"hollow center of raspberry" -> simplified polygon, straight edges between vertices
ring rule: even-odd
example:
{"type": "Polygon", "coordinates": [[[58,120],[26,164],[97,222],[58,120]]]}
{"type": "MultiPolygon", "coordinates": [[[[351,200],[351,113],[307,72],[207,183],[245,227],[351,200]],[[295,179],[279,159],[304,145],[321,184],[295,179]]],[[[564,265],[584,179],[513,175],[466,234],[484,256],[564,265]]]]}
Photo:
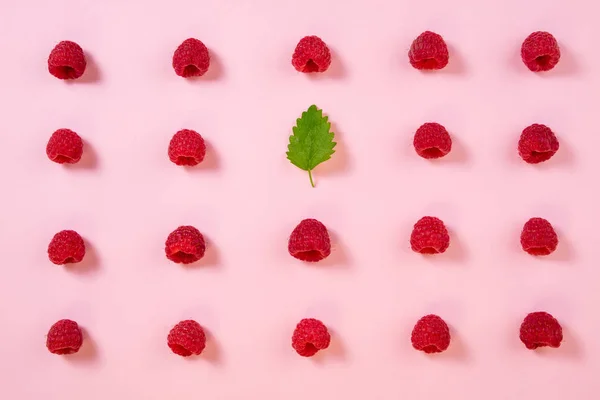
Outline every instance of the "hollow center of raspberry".
{"type": "Polygon", "coordinates": [[[68,257],[63,260],[64,265],[65,264],[70,263],[74,263],[75,261],[73,257],[68,257]]]}
{"type": "Polygon", "coordinates": [[[429,346],[425,346],[422,350],[423,351],[426,353],[435,353],[440,352],[439,348],[437,346],[433,345],[427,345],[429,346]]]}
{"type": "Polygon", "coordinates": [[[67,156],[58,154],[54,157],[54,161],[61,164],[66,163],[70,163],[74,160],[73,159],[67,156]]]}
{"type": "Polygon", "coordinates": [[[75,69],[69,66],[58,66],[60,67],[56,67],[55,72],[61,79],[73,79],[76,77],[76,73],[75,69]]]}
{"type": "Polygon", "coordinates": [[[311,343],[306,343],[305,347],[304,348],[304,354],[307,355],[311,356],[317,353],[318,351],[318,349],[311,343]]]}
{"type": "Polygon", "coordinates": [[[198,162],[194,157],[180,156],[179,156],[177,160],[178,160],[177,164],[179,165],[188,166],[194,166],[198,164],[198,162]]]}
{"type": "Polygon", "coordinates": [[[436,69],[438,68],[438,61],[434,58],[428,58],[422,60],[417,63],[419,69],[423,69],[427,70],[436,69]]]}
{"type": "Polygon", "coordinates": [[[548,55],[541,55],[543,56],[538,56],[535,60],[535,61],[540,67],[544,68],[548,67],[551,61],[551,57],[548,55]]]}
{"type": "Polygon", "coordinates": [[[63,355],[76,353],[75,352],[76,350],[70,347],[63,347],[65,348],[54,349],[53,352],[55,354],[63,355]]]}
{"type": "Polygon", "coordinates": [[[425,247],[420,250],[421,255],[422,254],[436,254],[440,252],[435,248],[433,247],[425,247]]]}
{"type": "Polygon", "coordinates": [[[182,356],[189,356],[193,353],[184,347],[178,344],[171,344],[170,347],[173,351],[175,353],[182,356]]]}
{"type": "Polygon", "coordinates": [[[545,161],[549,159],[553,156],[554,152],[550,151],[532,151],[530,154],[530,160],[536,162],[540,162],[545,161]]]}
{"type": "Polygon", "coordinates": [[[445,155],[440,149],[435,147],[431,147],[423,150],[420,152],[427,158],[439,158],[444,156],[445,155]]]}
{"type": "Polygon", "coordinates": [[[319,70],[319,66],[318,65],[314,60],[310,59],[306,62],[306,63],[303,69],[305,73],[306,72],[316,72],[319,70]]]}
{"type": "Polygon", "coordinates": [[[198,67],[192,64],[185,66],[183,73],[184,78],[185,77],[189,77],[198,75],[200,71],[198,67]]]}
{"type": "Polygon", "coordinates": [[[322,253],[320,251],[316,250],[311,250],[307,251],[303,251],[295,253],[295,256],[299,259],[303,261],[314,262],[322,260],[324,258],[322,253]]]}
{"type": "Polygon", "coordinates": [[[183,263],[191,263],[197,261],[198,257],[196,255],[188,253],[182,251],[178,251],[172,255],[172,258],[177,261],[183,263]]]}
{"type": "Polygon", "coordinates": [[[539,246],[535,247],[532,247],[528,249],[527,250],[528,253],[532,255],[549,255],[551,252],[547,247],[543,246],[539,246]]]}

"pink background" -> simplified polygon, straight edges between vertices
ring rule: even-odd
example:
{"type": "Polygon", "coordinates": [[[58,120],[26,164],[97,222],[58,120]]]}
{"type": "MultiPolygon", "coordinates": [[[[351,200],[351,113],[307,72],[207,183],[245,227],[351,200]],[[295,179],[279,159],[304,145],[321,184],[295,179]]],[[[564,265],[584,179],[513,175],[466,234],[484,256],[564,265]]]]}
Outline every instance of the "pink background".
{"type": "Polygon", "coordinates": [[[600,271],[598,264],[599,195],[596,188],[600,169],[597,101],[600,91],[599,10],[594,1],[503,0],[359,1],[305,0],[21,1],[0,4],[0,149],[0,249],[0,398],[7,399],[264,399],[534,399],[597,399],[600,358],[600,271]],[[314,170],[317,189],[310,188],[308,176],[285,160],[286,145],[296,118],[314,102],[330,117],[339,143],[333,159],[314,170]],[[332,232],[334,251],[329,260],[309,267],[287,255],[288,233],[304,217],[320,218],[332,232]],[[517,338],[522,317],[534,310],[547,310],[562,322],[566,337],[560,349],[528,352],[517,338]],[[410,68],[406,54],[412,40],[427,28],[443,35],[451,49],[451,63],[441,72],[426,75],[410,68]],[[557,68],[539,76],[528,71],[518,58],[521,41],[534,30],[548,30],[558,38],[563,55],[557,68]],[[172,263],[164,257],[164,240],[180,224],[196,225],[210,242],[206,258],[190,269],[172,263]],[[522,163],[515,150],[521,129],[534,122],[548,124],[557,134],[562,148],[552,160],[538,167],[522,163]],[[408,241],[412,224],[423,215],[440,216],[451,230],[452,246],[443,256],[425,258],[410,251],[408,241]],[[62,39],[76,40],[86,51],[91,65],[79,82],[65,83],[48,75],[46,61],[51,48],[62,39]],[[417,318],[436,312],[450,324],[453,340],[448,352],[431,357],[410,348],[410,332],[417,318]],[[289,58],[298,40],[307,33],[320,35],[335,54],[330,71],[320,76],[306,76],[293,70],[289,58]],[[171,66],[172,51],[187,37],[199,37],[210,49],[213,59],[207,76],[192,82],[175,76],[171,66]],[[331,348],[314,359],[299,358],[289,344],[296,321],[309,316],[321,318],[334,333],[331,348]],[[521,252],[518,240],[522,224],[532,215],[550,219],[562,240],[555,255],[538,259],[521,252]],[[177,321],[189,318],[198,320],[211,334],[205,354],[191,360],[172,355],[166,344],[167,332],[177,321]],[[190,172],[169,162],[166,152],[171,135],[183,127],[198,130],[210,144],[206,161],[190,172]],[[426,120],[445,124],[455,141],[451,155],[435,163],[418,158],[411,147],[413,131],[426,120]],[[50,264],[45,250],[54,232],[74,228],[86,238],[89,250],[83,265],[65,268],[50,264]],[[73,129],[85,139],[86,152],[80,166],[64,167],[47,160],[44,147],[52,131],[62,127],[73,129]],[[49,325],[62,318],[75,319],[87,332],[82,352],[69,358],[51,355],[44,346],[49,325]]]}

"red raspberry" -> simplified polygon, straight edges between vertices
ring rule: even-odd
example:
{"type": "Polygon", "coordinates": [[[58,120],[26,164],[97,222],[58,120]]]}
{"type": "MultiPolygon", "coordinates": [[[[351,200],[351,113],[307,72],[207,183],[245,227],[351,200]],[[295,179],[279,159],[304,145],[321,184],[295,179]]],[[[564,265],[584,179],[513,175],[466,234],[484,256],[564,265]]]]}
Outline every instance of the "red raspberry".
{"type": "Polygon", "coordinates": [[[83,342],[83,338],[81,330],[76,322],[68,319],[62,319],[53,324],[47,334],[46,346],[51,353],[60,355],[71,354],[78,352],[83,342]]]}
{"type": "Polygon", "coordinates": [[[520,239],[523,250],[532,255],[548,255],[555,251],[558,245],[558,238],[556,233],[550,222],[542,218],[532,218],[524,224],[520,239]]]}
{"type": "Polygon", "coordinates": [[[320,350],[324,350],[329,346],[331,338],[326,326],[319,320],[312,318],[302,319],[297,325],[292,336],[292,346],[299,355],[305,357],[310,357],[316,354],[320,350]]]}
{"type": "Polygon", "coordinates": [[[294,257],[300,260],[310,262],[317,262],[329,256],[331,252],[330,238],[326,227],[319,221],[315,219],[303,219],[296,227],[291,234],[288,243],[288,251],[294,257]]]}
{"type": "Polygon", "coordinates": [[[524,161],[531,164],[537,164],[548,160],[559,150],[559,143],[555,135],[550,128],[541,124],[533,124],[524,129],[518,143],[518,150],[519,154],[524,161]]]}
{"type": "Polygon", "coordinates": [[[204,75],[207,71],[210,65],[210,57],[208,49],[200,40],[193,38],[188,38],[180,44],[174,53],[172,63],[174,69],[177,75],[185,78],[204,75]]]}
{"type": "Polygon", "coordinates": [[[300,40],[296,47],[292,57],[292,64],[297,71],[306,73],[319,72],[325,72],[329,67],[331,63],[331,56],[330,51],[326,44],[317,36],[306,36],[300,40]]]}
{"type": "Polygon", "coordinates": [[[206,346],[206,337],[203,329],[200,324],[193,320],[185,320],[180,322],[171,329],[167,339],[168,345],[173,352],[174,353],[184,357],[195,355],[200,355],[206,346]]]}
{"type": "Polygon", "coordinates": [[[433,254],[445,252],[449,246],[450,242],[449,234],[442,220],[438,218],[429,216],[425,216],[415,223],[410,240],[412,250],[422,254],[433,254]]]}
{"type": "Polygon", "coordinates": [[[561,55],[559,47],[557,42],[553,35],[547,32],[538,31],[531,34],[524,40],[521,49],[521,56],[524,63],[533,72],[546,71],[553,69],[559,61],[561,55]]]}
{"type": "Polygon", "coordinates": [[[534,312],[527,315],[521,325],[520,330],[520,339],[528,349],[534,349],[541,347],[549,346],[554,348],[558,348],[563,340],[562,328],[558,321],[550,314],[546,312],[534,312]]]}
{"type": "Polygon", "coordinates": [[[168,152],[169,157],[172,162],[178,165],[189,166],[194,166],[203,161],[206,151],[206,146],[204,141],[200,134],[192,130],[184,129],[177,132],[172,138],[169,145],[168,152]]]}
{"type": "Polygon", "coordinates": [[[76,79],[82,76],[85,70],[87,65],[84,53],[82,49],[78,44],[71,41],[62,41],[56,45],[51,52],[48,59],[48,69],[51,74],[56,77],[63,80],[70,79],[76,79]]]}
{"type": "Polygon", "coordinates": [[[420,156],[426,159],[433,159],[440,158],[446,155],[451,151],[452,143],[450,136],[445,127],[437,123],[426,123],[419,127],[415,134],[413,143],[416,151],[420,156]]]}
{"type": "Polygon", "coordinates": [[[80,235],[75,231],[71,230],[64,230],[55,234],[48,246],[48,255],[51,262],[58,265],[63,265],[69,263],[77,263],[82,261],[85,255],[86,250],[84,241],[80,235]]]}
{"type": "Polygon", "coordinates": [[[165,252],[168,259],[176,263],[190,264],[199,260],[204,256],[206,247],[203,235],[201,234],[199,230],[192,226],[181,226],[168,235],[165,245],[165,252]]]}
{"type": "Polygon", "coordinates": [[[437,353],[445,351],[449,346],[451,340],[449,329],[445,321],[437,315],[426,315],[419,320],[414,327],[411,336],[411,341],[414,348],[429,354],[432,353],[437,353]]]}
{"type": "Polygon", "coordinates": [[[52,134],[46,146],[46,153],[49,159],[59,164],[68,163],[73,164],[79,162],[83,153],[83,142],[80,136],[76,133],[68,129],[59,129],[52,134]]]}
{"type": "Polygon", "coordinates": [[[449,58],[449,54],[447,46],[443,38],[439,34],[429,31],[425,31],[416,38],[413,42],[408,53],[410,62],[413,67],[419,70],[438,70],[443,68],[448,64],[449,58]]]}

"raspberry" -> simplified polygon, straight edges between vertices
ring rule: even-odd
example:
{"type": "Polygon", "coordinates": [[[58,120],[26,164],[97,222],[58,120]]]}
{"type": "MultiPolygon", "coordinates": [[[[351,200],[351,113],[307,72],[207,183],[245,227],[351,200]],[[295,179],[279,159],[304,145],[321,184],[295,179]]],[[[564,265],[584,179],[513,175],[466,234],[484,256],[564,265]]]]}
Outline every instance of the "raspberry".
{"type": "Polygon", "coordinates": [[[175,51],[173,56],[172,65],[177,75],[185,78],[204,75],[208,70],[210,63],[210,57],[208,49],[200,40],[193,38],[188,38],[179,45],[179,46],[175,51]]]}
{"type": "Polygon", "coordinates": [[[442,220],[438,218],[429,216],[425,216],[415,223],[410,240],[412,250],[422,254],[433,254],[445,252],[449,246],[450,242],[449,234],[442,220]]]}
{"type": "Polygon", "coordinates": [[[297,325],[292,336],[292,346],[299,355],[305,357],[310,357],[316,354],[320,350],[324,350],[329,346],[331,338],[326,326],[319,320],[312,318],[302,319],[297,325]]]}
{"type": "Polygon", "coordinates": [[[195,355],[200,355],[206,346],[206,337],[203,329],[200,324],[193,320],[185,320],[180,322],[172,328],[168,335],[167,341],[168,345],[173,352],[174,353],[184,357],[195,355]]]}
{"type": "Polygon", "coordinates": [[[419,320],[414,327],[411,336],[412,346],[416,349],[429,354],[432,353],[437,353],[445,351],[449,346],[451,340],[449,329],[445,321],[437,315],[426,315],[419,320]]]}
{"type": "Polygon", "coordinates": [[[306,73],[319,72],[325,72],[329,67],[331,63],[331,56],[330,51],[326,44],[317,36],[306,36],[300,40],[296,47],[292,57],[292,64],[297,71],[306,73]]]}
{"type": "Polygon", "coordinates": [[[303,219],[296,227],[291,234],[288,243],[288,251],[294,257],[300,260],[310,262],[317,262],[329,256],[331,252],[330,238],[326,227],[319,221],[315,219],[303,219]]]}
{"type": "Polygon", "coordinates": [[[410,62],[413,67],[419,70],[438,70],[443,68],[448,64],[449,58],[448,48],[443,38],[439,34],[429,31],[425,31],[416,38],[413,42],[408,53],[410,62]]]}
{"type": "Polygon", "coordinates": [[[532,218],[524,224],[520,239],[523,250],[532,255],[548,255],[556,250],[558,243],[558,238],[556,233],[550,222],[542,218],[532,218]]]}
{"type": "Polygon", "coordinates": [[[169,234],[165,244],[165,252],[168,259],[176,263],[190,264],[199,260],[203,257],[206,249],[204,238],[198,229],[192,226],[181,226],[169,234]]]}
{"type": "Polygon", "coordinates": [[[72,230],[64,230],[55,234],[50,243],[47,250],[50,261],[55,264],[60,265],[71,263],[77,263],[82,261],[85,255],[86,250],[84,241],[78,233],[72,230]]]}
{"type": "Polygon", "coordinates": [[[555,348],[559,347],[563,339],[562,327],[556,319],[550,314],[546,312],[534,312],[527,315],[523,321],[520,328],[520,340],[524,343],[527,348],[532,350],[541,347],[549,346],[555,348]]]}
{"type": "Polygon", "coordinates": [[[437,123],[425,123],[419,127],[415,134],[413,143],[416,151],[420,156],[426,159],[433,159],[440,158],[446,155],[451,151],[452,141],[445,127],[437,123]]]}
{"type": "Polygon", "coordinates": [[[76,79],[82,76],[85,70],[87,65],[84,53],[82,49],[78,44],[71,41],[62,41],[56,45],[51,52],[48,59],[48,69],[51,74],[57,78],[65,80],[68,79],[76,79]]]}
{"type": "Polygon", "coordinates": [[[519,154],[524,161],[530,164],[536,164],[546,161],[552,157],[559,150],[559,143],[555,135],[550,128],[541,124],[533,124],[524,129],[520,137],[518,144],[518,150],[519,154]]]}
{"type": "Polygon", "coordinates": [[[59,129],[51,135],[46,147],[46,153],[49,159],[59,164],[68,163],[73,164],[79,162],[82,156],[83,150],[83,142],[80,136],[76,133],[68,129],[59,129]]]}
{"type": "Polygon", "coordinates": [[[71,354],[78,352],[83,342],[83,338],[81,330],[76,322],[68,319],[62,319],[53,324],[47,334],[46,346],[51,353],[60,355],[71,354]]]}
{"type": "Polygon", "coordinates": [[[189,166],[194,166],[203,161],[206,151],[206,146],[204,141],[200,134],[192,130],[184,129],[177,132],[172,138],[169,145],[168,152],[169,157],[172,162],[178,165],[189,166]]]}
{"type": "Polygon", "coordinates": [[[524,40],[521,49],[521,56],[525,65],[533,72],[546,71],[553,69],[559,61],[561,55],[559,47],[557,42],[553,35],[547,32],[538,31],[531,34],[524,40]]]}

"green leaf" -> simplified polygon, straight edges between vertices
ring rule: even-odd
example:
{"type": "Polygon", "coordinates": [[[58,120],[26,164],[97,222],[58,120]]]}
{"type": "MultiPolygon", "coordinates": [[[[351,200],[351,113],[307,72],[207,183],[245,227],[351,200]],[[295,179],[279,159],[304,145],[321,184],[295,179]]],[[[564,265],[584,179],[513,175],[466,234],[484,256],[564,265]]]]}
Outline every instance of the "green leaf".
{"type": "Polygon", "coordinates": [[[311,184],[314,187],[311,171],[318,165],[325,161],[329,160],[335,151],[334,133],[330,131],[330,124],[327,116],[323,116],[322,110],[318,109],[316,105],[312,105],[297,120],[296,125],[293,129],[293,134],[289,138],[287,157],[291,163],[303,170],[308,171],[311,184]]]}

